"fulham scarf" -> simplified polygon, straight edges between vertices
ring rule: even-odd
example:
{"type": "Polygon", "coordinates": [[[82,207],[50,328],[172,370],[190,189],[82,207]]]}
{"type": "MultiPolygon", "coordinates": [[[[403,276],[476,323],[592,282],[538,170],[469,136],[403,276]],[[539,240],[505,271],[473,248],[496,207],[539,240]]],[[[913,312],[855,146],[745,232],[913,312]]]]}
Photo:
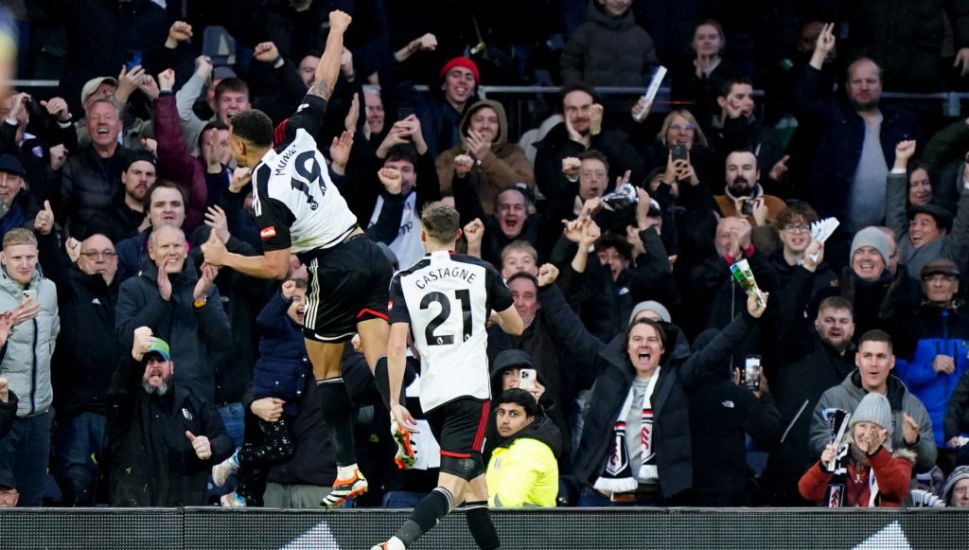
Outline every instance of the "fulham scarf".
{"type": "Polygon", "coordinates": [[[638,408],[641,412],[640,438],[640,464],[636,466],[637,472],[635,476],[629,461],[626,443],[626,420],[633,405],[634,387],[631,386],[614,427],[613,439],[608,459],[601,475],[593,485],[596,490],[614,493],[630,492],[636,489],[641,481],[658,480],[655,451],[653,447],[653,433],[654,415],[651,403],[651,398],[660,373],[660,367],[657,367],[646,388],[638,408]]]}

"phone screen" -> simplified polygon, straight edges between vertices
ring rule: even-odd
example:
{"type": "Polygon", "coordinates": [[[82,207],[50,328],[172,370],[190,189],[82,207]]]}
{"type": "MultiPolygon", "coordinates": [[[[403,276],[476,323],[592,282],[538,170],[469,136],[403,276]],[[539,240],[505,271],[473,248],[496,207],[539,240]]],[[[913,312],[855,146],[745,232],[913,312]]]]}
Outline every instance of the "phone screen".
{"type": "Polygon", "coordinates": [[[129,50],[126,62],[126,70],[130,71],[135,67],[142,65],[142,50],[129,50]]]}
{"type": "Polygon", "coordinates": [[[688,152],[685,146],[681,145],[675,145],[671,148],[672,160],[686,160],[688,156],[688,152]]]}
{"type": "Polygon", "coordinates": [[[753,214],[754,201],[749,199],[745,199],[742,204],[742,215],[748,216],[753,214]]]}

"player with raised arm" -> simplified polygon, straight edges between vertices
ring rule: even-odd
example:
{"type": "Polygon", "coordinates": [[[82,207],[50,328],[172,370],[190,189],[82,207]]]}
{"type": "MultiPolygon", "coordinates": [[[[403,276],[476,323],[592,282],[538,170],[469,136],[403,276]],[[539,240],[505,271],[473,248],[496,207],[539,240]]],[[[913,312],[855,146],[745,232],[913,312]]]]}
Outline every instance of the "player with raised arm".
{"type": "MultiPolygon", "coordinates": [[[[454,507],[465,501],[468,526],[479,548],[491,550],[500,547],[499,538],[488,514],[487,501],[488,495],[481,453],[489,412],[490,396],[486,323],[492,310],[499,326],[509,334],[520,334],[525,329],[508,290],[496,269],[476,257],[454,254],[455,242],[461,235],[457,210],[438,202],[426,206],[421,218],[421,237],[428,254],[423,259],[395,276],[391,284],[390,319],[391,323],[388,362],[390,374],[390,395],[399,395],[403,380],[407,342],[410,335],[421,357],[420,402],[433,434],[440,444],[441,456],[438,486],[418,503],[409,520],[402,525],[391,539],[372,548],[378,550],[403,550],[430,529],[454,507]]],[[[415,423],[409,412],[397,399],[389,403],[396,426],[413,433],[415,423]]]]}
{"type": "Polygon", "coordinates": [[[268,279],[283,279],[288,275],[290,253],[295,253],[308,268],[309,280],[304,329],[307,350],[320,391],[325,427],[334,446],[338,472],[332,491],[320,504],[332,508],[367,491],[367,482],[357,467],[354,446],[351,402],[342,378],[341,365],[345,343],[358,332],[366,359],[374,373],[376,385],[386,403],[390,401],[386,357],[389,328],[387,321],[388,286],[393,270],[385,256],[366,236],[329,175],[328,166],[317,145],[323,124],[326,107],[339,74],[344,35],[352,18],[338,9],[329,14],[329,32],[324,53],[317,67],[315,80],[296,112],[274,130],[270,119],[259,110],[246,110],[233,117],[230,124],[230,147],[240,168],[233,178],[252,178],[253,206],[265,253],[260,256],[245,256],[228,252],[215,233],[202,247],[206,263],[231,268],[248,275],[268,279]]]}

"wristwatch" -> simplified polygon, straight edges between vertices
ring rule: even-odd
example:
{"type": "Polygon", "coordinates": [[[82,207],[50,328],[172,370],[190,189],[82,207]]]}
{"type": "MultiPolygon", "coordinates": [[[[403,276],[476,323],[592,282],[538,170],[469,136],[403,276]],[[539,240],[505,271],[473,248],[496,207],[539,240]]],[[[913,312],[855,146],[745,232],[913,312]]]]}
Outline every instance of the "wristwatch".
{"type": "Polygon", "coordinates": [[[202,297],[194,300],[193,305],[193,309],[197,310],[201,309],[207,305],[207,296],[202,296],[202,297]]]}

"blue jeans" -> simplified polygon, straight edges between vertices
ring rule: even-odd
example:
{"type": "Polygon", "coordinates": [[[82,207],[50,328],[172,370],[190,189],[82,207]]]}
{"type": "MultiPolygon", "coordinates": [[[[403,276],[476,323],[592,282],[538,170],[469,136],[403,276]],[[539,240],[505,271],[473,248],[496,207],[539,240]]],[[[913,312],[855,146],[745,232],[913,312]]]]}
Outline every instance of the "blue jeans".
{"type": "Polygon", "coordinates": [[[579,507],[613,507],[617,505],[607,497],[588,485],[582,487],[579,498],[576,505],[579,507]]]}
{"type": "Polygon", "coordinates": [[[398,490],[399,491],[390,491],[386,492],[382,500],[382,507],[389,509],[413,508],[425,497],[427,493],[422,493],[398,490]]]}
{"type": "MultiPolygon", "coordinates": [[[[244,440],[244,425],[245,409],[242,403],[231,403],[218,407],[218,412],[222,420],[227,433],[233,441],[236,448],[242,447],[244,440]]],[[[210,497],[218,497],[229,493],[235,490],[237,485],[237,474],[232,474],[224,485],[220,487],[215,486],[210,473],[207,484],[207,492],[210,497]]]]}
{"type": "Polygon", "coordinates": [[[244,423],[245,409],[242,403],[229,403],[218,408],[218,411],[225,427],[227,433],[232,439],[236,447],[242,447],[244,440],[244,423]]]}
{"type": "Polygon", "coordinates": [[[52,437],[52,455],[51,472],[58,484],[64,497],[63,504],[69,506],[95,506],[97,484],[106,444],[106,419],[104,415],[92,412],[85,412],[67,419],[58,420],[57,428],[52,437]]]}
{"type": "Polygon", "coordinates": [[[20,494],[18,507],[36,507],[42,505],[48,478],[47,470],[49,461],[51,438],[51,413],[47,411],[33,416],[15,419],[9,434],[0,441],[0,467],[12,471],[20,494]]]}

